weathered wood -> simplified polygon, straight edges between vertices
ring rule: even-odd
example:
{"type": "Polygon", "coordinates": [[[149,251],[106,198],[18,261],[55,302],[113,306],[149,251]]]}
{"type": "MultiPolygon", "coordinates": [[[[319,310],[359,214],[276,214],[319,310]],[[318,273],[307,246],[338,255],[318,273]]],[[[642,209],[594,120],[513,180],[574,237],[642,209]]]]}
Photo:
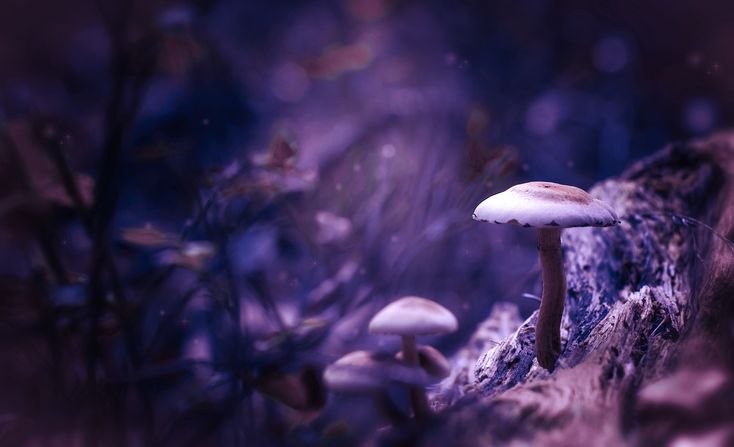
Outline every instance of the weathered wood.
{"type": "Polygon", "coordinates": [[[451,358],[452,372],[450,376],[441,382],[440,386],[431,397],[433,407],[436,411],[440,411],[456,403],[468,393],[472,393],[471,384],[475,383],[474,376],[474,367],[477,359],[484,353],[495,347],[503,340],[513,334],[522,323],[519,310],[515,304],[504,302],[497,302],[493,306],[488,318],[480,324],[466,345],[451,358]]]}
{"type": "MultiPolygon", "coordinates": [[[[518,329],[479,357],[471,373],[459,363],[459,372],[450,378],[455,388],[444,386],[433,401],[437,408],[445,407],[440,420],[423,439],[423,445],[443,445],[449,438],[452,445],[561,445],[565,446],[666,445],[675,440],[708,440],[720,446],[733,439],[734,416],[723,410],[733,400],[734,283],[734,185],[734,134],[721,134],[702,141],[671,146],[631,167],[620,178],[603,181],[590,192],[613,206],[623,222],[615,228],[583,228],[563,231],[562,240],[568,285],[562,331],[562,354],[552,374],[540,367],[534,357],[534,313],[518,329]]],[[[466,365],[470,347],[455,359],[466,365]]],[[[470,344],[482,344],[474,337],[470,344]]]]}

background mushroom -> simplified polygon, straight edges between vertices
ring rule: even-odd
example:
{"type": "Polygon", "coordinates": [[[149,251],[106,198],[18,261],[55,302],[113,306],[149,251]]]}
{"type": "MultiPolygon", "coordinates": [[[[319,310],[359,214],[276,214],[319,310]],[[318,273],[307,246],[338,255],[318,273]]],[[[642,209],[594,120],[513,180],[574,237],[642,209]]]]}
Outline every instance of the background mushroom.
{"type": "Polygon", "coordinates": [[[536,356],[540,365],[545,369],[552,370],[561,351],[560,336],[560,327],[563,311],[566,288],[566,284],[561,253],[560,236],[562,228],[594,226],[612,226],[619,222],[617,216],[610,206],[577,187],[548,182],[530,182],[514,186],[505,191],[489,197],[477,206],[473,215],[473,219],[500,224],[509,223],[537,229],[539,255],[542,269],[543,291],[536,329],[536,356]]]}
{"type": "Polygon", "coordinates": [[[387,394],[387,387],[392,382],[418,386],[424,386],[428,381],[426,373],[419,368],[409,367],[387,355],[365,351],[355,351],[342,357],[325,369],[323,376],[325,385],[333,391],[351,394],[360,394],[372,396],[379,410],[393,423],[399,423],[406,419],[405,415],[393,402],[387,394]]]}
{"type": "MultiPolygon", "coordinates": [[[[416,346],[415,337],[421,335],[437,335],[455,331],[459,327],[455,316],[447,309],[439,304],[424,298],[413,296],[406,296],[386,306],[373,317],[369,325],[369,333],[398,335],[402,336],[402,350],[405,362],[409,366],[419,366],[419,360],[416,346]]],[[[416,417],[421,418],[429,414],[428,406],[424,390],[416,386],[411,386],[411,400],[416,417]]]]}

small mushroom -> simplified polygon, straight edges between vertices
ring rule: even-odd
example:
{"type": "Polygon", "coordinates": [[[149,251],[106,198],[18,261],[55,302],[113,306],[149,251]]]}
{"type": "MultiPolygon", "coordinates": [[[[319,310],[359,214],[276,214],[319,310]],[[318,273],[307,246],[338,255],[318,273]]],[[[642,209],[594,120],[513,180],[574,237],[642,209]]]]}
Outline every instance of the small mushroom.
{"type": "Polygon", "coordinates": [[[390,383],[394,382],[411,385],[422,386],[429,382],[426,373],[419,369],[409,367],[387,355],[365,351],[355,351],[344,356],[326,368],[323,375],[323,379],[326,386],[333,391],[351,394],[360,394],[372,396],[377,406],[392,423],[399,423],[405,420],[405,415],[392,401],[386,391],[390,383]]]}
{"type": "MultiPolygon", "coordinates": [[[[441,352],[429,345],[417,345],[418,362],[420,367],[426,372],[430,379],[435,379],[436,382],[444,379],[450,375],[451,371],[451,367],[449,362],[441,352]]],[[[395,358],[404,363],[404,356],[402,350],[396,354],[395,358]]]]}
{"type": "MultiPolygon", "coordinates": [[[[402,336],[402,350],[407,366],[419,366],[419,359],[416,344],[415,337],[421,335],[437,335],[455,331],[459,327],[456,318],[450,311],[439,304],[424,298],[413,296],[406,296],[388,305],[376,314],[369,323],[369,333],[398,335],[402,336]]],[[[424,390],[416,386],[411,386],[410,391],[413,410],[417,418],[423,418],[430,413],[424,390]]]]}
{"type": "Polygon", "coordinates": [[[543,290],[536,328],[536,356],[540,365],[547,370],[552,370],[561,351],[560,340],[560,328],[566,290],[566,284],[561,252],[560,237],[562,228],[594,226],[602,227],[615,225],[619,222],[617,216],[610,206],[578,188],[550,182],[531,182],[514,186],[505,191],[489,197],[477,206],[473,215],[473,219],[499,224],[509,223],[537,229],[539,254],[542,270],[543,290]]]}

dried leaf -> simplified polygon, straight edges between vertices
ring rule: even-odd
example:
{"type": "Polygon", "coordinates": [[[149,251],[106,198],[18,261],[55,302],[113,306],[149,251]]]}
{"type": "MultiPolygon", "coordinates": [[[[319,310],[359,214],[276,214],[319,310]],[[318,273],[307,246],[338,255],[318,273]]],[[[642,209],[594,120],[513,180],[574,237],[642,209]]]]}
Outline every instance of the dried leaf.
{"type": "Polygon", "coordinates": [[[178,243],[178,236],[172,233],[164,232],[154,227],[149,223],[141,228],[127,228],[122,230],[121,239],[129,243],[142,246],[151,247],[163,247],[175,245],[178,243]]]}

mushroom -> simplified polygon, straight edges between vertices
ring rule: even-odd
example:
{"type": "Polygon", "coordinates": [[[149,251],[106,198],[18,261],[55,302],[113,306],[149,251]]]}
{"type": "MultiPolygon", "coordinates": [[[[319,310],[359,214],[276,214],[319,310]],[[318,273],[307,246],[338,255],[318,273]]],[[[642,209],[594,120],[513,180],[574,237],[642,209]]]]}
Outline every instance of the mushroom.
{"type": "MultiPolygon", "coordinates": [[[[437,335],[455,331],[459,327],[455,316],[447,309],[437,303],[424,298],[413,296],[406,296],[388,305],[376,314],[369,323],[369,333],[398,335],[402,336],[402,350],[406,366],[419,366],[419,358],[416,346],[415,337],[421,335],[437,335]]],[[[423,418],[430,413],[424,390],[416,386],[411,386],[410,391],[413,410],[417,418],[423,418]]]]}
{"type": "Polygon", "coordinates": [[[489,197],[479,204],[474,211],[473,219],[500,224],[509,223],[537,229],[539,254],[542,270],[543,290],[538,318],[536,325],[536,356],[540,365],[547,370],[552,370],[561,351],[560,340],[560,328],[566,290],[566,284],[561,253],[560,236],[562,228],[594,226],[602,227],[615,225],[619,222],[617,216],[610,206],[578,188],[550,182],[530,182],[514,186],[505,191],[489,197]]]}
{"type": "Polygon", "coordinates": [[[399,423],[405,420],[405,415],[392,401],[386,392],[388,385],[392,382],[420,386],[424,385],[429,381],[425,372],[415,367],[411,368],[396,360],[388,355],[363,351],[355,351],[344,356],[326,368],[323,374],[323,380],[327,387],[333,391],[354,394],[372,395],[379,409],[394,423],[399,423]]]}

